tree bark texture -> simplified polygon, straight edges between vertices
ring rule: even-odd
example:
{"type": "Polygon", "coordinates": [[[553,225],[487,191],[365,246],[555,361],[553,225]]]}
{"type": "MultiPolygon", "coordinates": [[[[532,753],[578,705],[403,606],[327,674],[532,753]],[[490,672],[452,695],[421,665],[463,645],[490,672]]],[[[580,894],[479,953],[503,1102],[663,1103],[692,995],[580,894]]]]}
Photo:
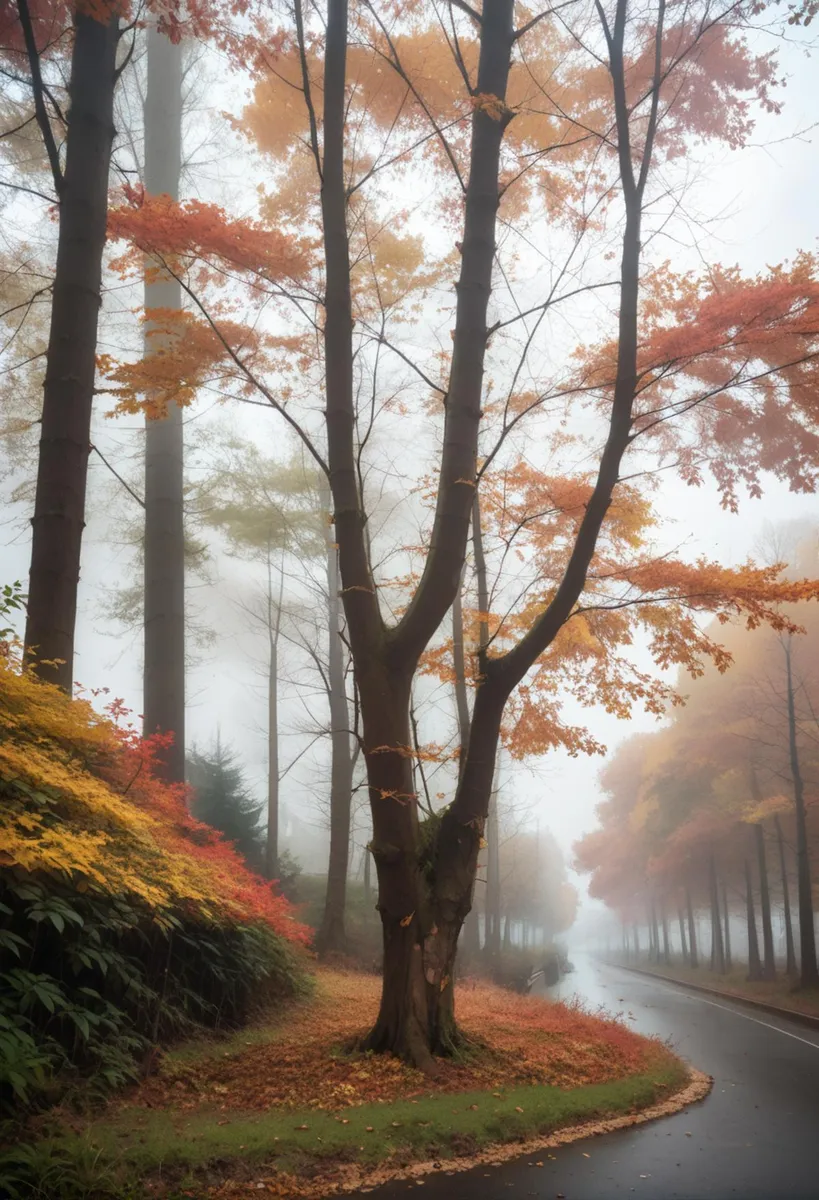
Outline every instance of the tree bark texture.
{"type": "MultiPolygon", "coordinates": [[[[160,768],[166,781],[182,782],[185,770],[185,571],[183,430],[182,411],[172,397],[156,396],[163,415],[146,416],[145,475],[143,728],[146,735],[173,733],[173,744],[160,755],[160,768]]],[[[147,193],[178,199],[181,169],[182,77],[182,48],[157,30],[152,22],[147,29],[147,85],[144,112],[144,185],[147,193]]],[[[145,324],[144,359],[167,351],[173,335],[157,333],[157,323],[150,320],[151,309],[182,310],[181,286],[178,281],[147,262],[144,289],[145,324]]]]}
{"type": "Polygon", "coordinates": [[[107,220],[109,166],[114,133],[113,114],[119,17],[113,14],[106,23],[79,12],[75,15],[65,152],[65,169],[60,186],[57,258],[52,293],[51,325],[47,350],[32,541],[24,654],[41,678],[55,683],[70,695],[73,685],[74,643],[89,454],[103,254],[107,220]]]}
{"type": "Polygon", "coordinates": [[[512,113],[504,108],[514,40],[513,0],[485,0],[481,10],[476,93],[499,103],[474,106],[452,355],[434,521],[421,579],[398,625],[386,628],[379,605],[368,552],[364,503],[359,491],[355,437],[350,268],[346,216],[345,148],[347,0],[329,0],[325,42],[322,201],[326,278],[325,351],[329,477],[332,490],[345,612],[360,698],[384,942],[384,970],[380,1011],[367,1046],[390,1051],[430,1068],[430,1054],[451,1048],[456,1038],[451,990],[458,933],[470,905],[480,841],[487,818],[501,719],[508,698],[569,618],[583,590],[629,442],[637,380],[639,272],[642,202],[656,125],[661,56],[638,168],[632,161],[624,59],[626,0],[619,0],[608,52],[617,124],[620,176],[626,213],[621,262],[618,357],[606,442],[566,569],[547,608],[513,649],[498,657],[479,652],[480,677],[471,720],[468,752],[453,802],[442,815],[420,825],[412,779],[408,710],[412,678],[420,656],[451,608],[459,586],[473,504],[489,300],[494,260],[501,142],[512,113]]]}
{"type": "Polygon", "coordinates": [[[797,968],[789,893],[789,884],[785,853],[784,840],[779,816],[775,814],[774,818],[778,849],[783,896],[783,906],[786,941],[786,971],[789,976],[796,976],[797,968]]]}
{"type": "MultiPolygon", "coordinates": [[[[411,680],[419,657],[453,603],[459,585],[471,513],[487,330],[487,311],[494,260],[500,150],[505,124],[476,105],[472,120],[472,140],[453,349],[433,531],[421,582],[396,628],[385,628],[369,563],[363,504],[356,470],[350,273],[344,164],[347,25],[347,0],[329,0],[325,45],[322,200],[326,277],[325,346],[329,475],[333,497],[344,605],[360,697],[364,745],[374,829],[373,850],[378,875],[384,949],[382,997],[378,1018],[366,1044],[374,1050],[390,1050],[423,1066],[432,1067],[430,1053],[451,1048],[455,1034],[452,983],[458,934],[469,907],[486,805],[479,822],[463,822],[448,813],[420,829],[412,779],[408,712],[411,680]],[[440,847],[447,843],[446,863],[441,862],[440,847]]],[[[483,9],[477,92],[504,99],[513,42],[512,0],[488,0],[483,9]]],[[[492,728],[491,759],[484,801],[488,799],[500,716],[492,728]]]]}
{"type": "Polygon", "coordinates": [[[762,966],[760,958],[758,937],[756,925],[751,870],[749,861],[745,859],[746,894],[746,911],[748,946],[748,981],[759,981],[762,976],[762,966]]]}
{"type": "Polygon", "coordinates": [[[810,861],[804,789],[798,745],[797,726],[792,660],[792,643],[789,637],[784,646],[786,669],[789,753],[796,821],[797,872],[800,945],[800,982],[803,987],[819,987],[819,972],[817,968],[810,861]]]}
{"type": "MultiPolygon", "coordinates": [[[[321,956],[346,949],[345,915],[349,852],[353,775],[353,757],[351,749],[350,716],[346,690],[342,621],[337,551],[329,526],[326,526],[326,566],[328,597],[328,674],[331,736],[330,844],[327,887],[323,917],[316,944],[321,956]]],[[[329,504],[330,498],[328,494],[323,501],[329,504]]]]}

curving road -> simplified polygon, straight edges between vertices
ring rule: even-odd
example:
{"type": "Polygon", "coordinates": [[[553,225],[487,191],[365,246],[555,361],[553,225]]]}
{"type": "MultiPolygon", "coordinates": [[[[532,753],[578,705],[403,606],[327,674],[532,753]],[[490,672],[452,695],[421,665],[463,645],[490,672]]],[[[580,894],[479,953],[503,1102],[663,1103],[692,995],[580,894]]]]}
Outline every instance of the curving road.
{"type": "MultiPolygon", "coordinates": [[[[449,1175],[427,1176],[423,1200],[511,1200],[515,1197],[575,1200],[608,1200],[612,1197],[639,1197],[655,1200],[819,1200],[819,1031],[686,991],[681,988],[578,957],[576,971],[550,992],[563,998],[577,992],[589,1004],[627,1013],[638,1031],[669,1039],[679,1054],[715,1078],[712,1094],[703,1102],[676,1115],[641,1127],[595,1138],[553,1151],[555,1161],[546,1160],[544,1168],[532,1168],[530,1156],[502,1166],[449,1175]]],[[[386,1186],[371,1193],[379,1200],[402,1200],[418,1184],[405,1182],[386,1186]]]]}

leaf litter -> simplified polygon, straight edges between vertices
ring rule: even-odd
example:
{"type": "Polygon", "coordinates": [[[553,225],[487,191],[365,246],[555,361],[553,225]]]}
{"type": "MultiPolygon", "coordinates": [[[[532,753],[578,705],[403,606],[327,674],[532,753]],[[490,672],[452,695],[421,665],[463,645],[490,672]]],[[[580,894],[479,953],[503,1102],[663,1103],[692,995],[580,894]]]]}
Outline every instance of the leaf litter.
{"type": "Polygon", "coordinates": [[[166,1060],[158,1074],[146,1080],[127,1096],[128,1105],[185,1110],[214,1106],[223,1110],[262,1111],[274,1108],[339,1112],[354,1106],[430,1094],[485,1090],[499,1097],[505,1089],[536,1084],[570,1088],[605,1082],[640,1072],[664,1050],[661,1044],[633,1033],[619,1017],[589,1012],[581,1006],[549,1002],[536,997],[520,996],[490,984],[467,981],[456,989],[456,1010],[460,1028],[474,1042],[475,1052],[442,1062],[435,1080],[392,1056],[363,1053],[350,1049],[376,1019],[380,990],[379,977],[354,971],[318,967],[316,994],[308,1000],[285,1008],[249,1045],[244,1041],[226,1052],[221,1043],[194,1061],[166,1060]]]}

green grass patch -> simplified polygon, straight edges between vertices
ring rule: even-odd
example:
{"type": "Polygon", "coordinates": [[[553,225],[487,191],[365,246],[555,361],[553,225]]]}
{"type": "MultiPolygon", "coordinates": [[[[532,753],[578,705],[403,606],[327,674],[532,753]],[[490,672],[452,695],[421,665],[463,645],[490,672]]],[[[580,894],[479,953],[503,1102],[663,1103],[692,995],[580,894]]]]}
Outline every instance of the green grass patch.
{"type": "Polygon", "coordinates": [[[496,1094],[483,1091],[451,1095],[433,1094],[415,1099],[355,1107],[339,1113],[274,1109],[262,1114],[206,1110],[188,1111],[126,1108],[75,1133],[60,1131],[27,1149],[39,1159],[33,1168],[29,1163],[30,1184],[18,1194],[31,1197],[59,1194],[69,1200],[104,1196],[141,1197],[145,1183],[160,1180],[182,1191],[198,1184],[232,1176],[251,1178],[273,1172],[288,1172],[307,1178],[319,1176],[340,1162],[354,1162],[368,1168],[389,1160],[397,1165],[430,1159],[444,1160],[467,1155],[491,1144],[525,1141],[568,1125],[643,1109],[683,1085],[687,1076],[683,1065],[670,1057],[663,1057],[651,1071],[622,1080],[568,1090],[537,1086],[524,1087],[496,1094]],[[50,1163],[52,1173],[48,1191],[35,1181],[50,1163]],[[54,1170],[60,1165],[60,1193],[54,1193],[54,1170]]]}

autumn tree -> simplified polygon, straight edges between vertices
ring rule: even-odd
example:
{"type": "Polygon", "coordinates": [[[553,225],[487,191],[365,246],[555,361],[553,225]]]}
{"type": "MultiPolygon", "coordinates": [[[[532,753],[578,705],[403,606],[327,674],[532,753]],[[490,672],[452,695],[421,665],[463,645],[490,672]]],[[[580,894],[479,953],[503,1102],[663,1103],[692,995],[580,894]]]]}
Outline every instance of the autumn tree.
{"type": "MultiPolygon", "coordinates": [[[[714,967],[721,967],[719,906],[712,863],[718,865],[722,886],[722,916],[726,930],[730,892],[742,897],[748,936],[749,979],[772,979],[776,973],[772,910],[776,861],[785,923],[785,969],[793,974],[796,961],[790,906],[791,869],[786,860],[785,820],[796,849],[796,877],[809,897],[812,862],[806,799],[816,772],[813,706],[816,617],[813,608],[793,608],[781,614],[803,624],[801,632],[748,631],[737,625],[722,635],[733,665],[727,675],[711,668],[692,687],[685,706],[656,734],[631,740],[618,753],[602,777],[612,796],[599,810],[606,837],[591,834],[577,847],[580,863],[594,872],[592,887],[606,900],[618,907],[628,871],[628,887],[683,889],[690,912],[691,899],[710,908],[714,967]],[[615,848],[628,842],[627,857],[620,859],[615,848]],[[795,669],[798,645],[799,677],[795,669]]],[[[809,982],[814,961],[812,902],[800,903],[801,958],[809,982]]],[[[804,567],[795,553],[785,572],[795,579],[804,567]]]]}
{"type": "MultiPolygon", "coordinates": [[[[347,636],[354,664],[371,807],[384,944],[383,1002],[366,1046],[395,1052],[425,1067],[457,1043],[452,984],[458,934],[470,906],[502,724],[514,712],[530,745],[598,749],[584,732],[568,733],[549,675],[557,666],[587,700],[626,716],[635,702],[660,707],[674,690],[635,669],[621,650],[638,629],[647,633],[656,664],[699,672],[705,659],[728,663],[718,641],[701,630],[697,614],[713,612],[788,629],[777,605],[812,594],[811,586],[779,580],[777,570],[658,558],[650,542],[652,474],[672,462],[692,484],[709,468],[727,504],[770,469],[805,490],[814,487],[818,443],[815,426],[816,265],[809,256],[748,281],[731,269],[680,278],[646,256],[652,206],[665,185],[655,174],[695,138],[741,144],[751,128],[750,101],[768,103],[776,72],[769,56],[753,57],[735,25],[737,8],[662,6],[650,16],[623,1],[579,13],[565,37],[549,16],[501,0],[441,6],[442,25],[411,6],[388,12],[328,0],[325,24],[295,4],[274,68],[260,79],[244,124],[270,162],[271,182],[255,218],[235,218],[202,201],[178,205],[133,194],[112,222],[117,233],[176,273],[191,301],[190,345],[181,346],[176,368],[192,383],[218,360],[237,395],[253,393],[295,431],[330,483],[347,636]],[[458,597],[477,492],[482,507],[508,477],[514,484],[498,557],[520,551],[523,575],[502,584],[494,606],[474,605],[489,635],[477,639],[469,734],[451,804],[433,818],[421,818],[414,776],[410,705],[416,669],[458,597]],[[402,450],[427,426],[435,430],[435,462],[426,479],[435,506],[398,589],[369,533],[368,456],[377,417],[402,450]],[[612,336],[566,363],[525,364],[551,310],[583,296],[590,306],[603,288],[616,297],[612,336]],[[387,171],[400,180],[418,163],[433,166],[435,219],[456,244],[442,249],[428,231],[395,235],[387,171]],[[545,300],[526,307],[509,282],[518,249],[557,230],[564,263],[545,300]],[[422,328],[424,303],[454,272],[451,354],[430,331],[431,352],[420,361],[406,329],[422,328]],[[576,288],[569,269],[581,243],[616,232],[621,265],[612,278],[592,273],[576,288]],[[228,267],[231,279],[282,321],[238,323],[219,284],[228,267]],[[509,473],[521,435],[543,448],[531,472],[509,473]],[[560,453],[568,448],[594,466],[580,473],[560,453]],[[520,383],[525,366],[538,380],[529,392],[520,383]],[[571,429],[560,426],[565,405],[572,407],[571,429]]],[[[405,453],[398,464],[413,487],[423,487],[405,453]]]]}

